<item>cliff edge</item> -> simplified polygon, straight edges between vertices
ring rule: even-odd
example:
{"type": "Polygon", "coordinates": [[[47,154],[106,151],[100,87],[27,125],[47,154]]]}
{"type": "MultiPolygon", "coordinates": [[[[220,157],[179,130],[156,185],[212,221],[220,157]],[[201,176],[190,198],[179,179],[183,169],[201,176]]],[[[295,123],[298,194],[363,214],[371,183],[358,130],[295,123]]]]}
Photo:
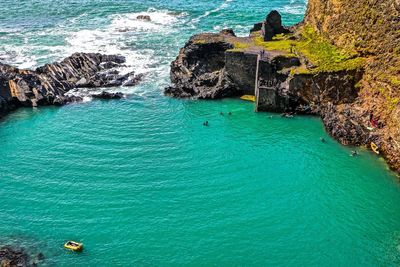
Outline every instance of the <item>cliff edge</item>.
{"type": "MultiPolygon", "coordinates": [[[[364,68],[364,74],[359,84],[360,91],[357,99],[352,106],[352,110],[359,110],[371,115],[376,121],[379,127],[374,127],[370,134],[379,145],[382,153],[394,169],[400,172],[400,0],[384,0],[374,1],[366,0],[354,1],[332,0],[309,0],[304,24],[310,26],[319,34],[336,46],[358,55],[367,58],[364,68]]],[[[340,110],[336,116],[346,116],[340,110]]]]}
{"type": "Polygon", "coordinates": [[[321,117],[328,132],[344,145],[364,145],[370,148],[372,143],[377,145],[380,154],[386,158],[392,168],[400,172],[400,66],[399,57],[400,52],[399,35],[400,24],[399,1],[369,1],[365,0],[352,3],[339,0],[310,0],[304,22],[292,27],[283,27],[279,12],[273,11],[261,22],[254,25],[248,37],[236,37],[232,30],[225,30],[219,33],[204,33],[193,36],[181,50],[177,58],[171,65],[171,86],[165,89],[165,94],[175,97],[213,98],[232,97],[248,94],[256,95],[256,111],[288,112],[317,115],[321,117]]]}

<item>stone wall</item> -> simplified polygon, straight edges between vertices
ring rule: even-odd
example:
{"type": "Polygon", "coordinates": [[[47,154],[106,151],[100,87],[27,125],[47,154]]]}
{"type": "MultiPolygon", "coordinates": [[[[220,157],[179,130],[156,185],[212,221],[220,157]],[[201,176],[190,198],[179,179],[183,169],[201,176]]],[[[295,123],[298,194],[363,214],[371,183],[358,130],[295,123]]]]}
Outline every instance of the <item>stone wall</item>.
{"type": "Polygon", "coordinates": [[[257,53],[248,52],[232,51],[227,51],[225,55],[225,68],[227,76],[235,83],[244,95],[255,95],[255,82],[257,62],[257,53]]]}

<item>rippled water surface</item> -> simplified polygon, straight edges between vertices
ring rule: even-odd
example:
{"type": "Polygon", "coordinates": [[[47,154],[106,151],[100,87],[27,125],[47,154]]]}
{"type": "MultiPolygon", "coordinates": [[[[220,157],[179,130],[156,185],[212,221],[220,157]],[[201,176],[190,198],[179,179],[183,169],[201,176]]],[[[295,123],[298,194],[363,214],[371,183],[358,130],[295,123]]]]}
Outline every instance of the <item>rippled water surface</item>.
{"type": "Polygon", "coordinates": [[[60,108],[21,109],[0,122],[0,243],[17,243],[45,253],[48,266],[174,266],[178,265],[259,266],[398,266],[400,262],[400,187],[397,179],[387,168],[383,161],[361,148],[358,158],[349,157],[352,148],[343,147],[327,136],[319,119],[310,117],[283,119],[274,114],[254,114],[252,104],[233,99],[218,101],[195,101],[170,99],[162,96],[162,88],[168,84],[169,63],[192,34],[205,31],[216,31],[230,26],[240,35],[246,35],[252,24],[262,19],[270,9],[279,9],[288,25],[302,20],[306,2],[291,0],[252,1],[243,0],[189,1],[174,0],[168,1],[103,0],[83,1],[5,1],[0,7],[0,57],[2,61],[21,67],[32,68],[67,56],[74,52],[121,53],[128,58],[127,70],[132,69],[147,76],[139,87],[110,89],[127,93],[129,98],[119,101],[89,101],[60,108]],[[85,251],[80,254],[69,253],[62,248],[63,242],[70,239],[85,242],[85,251]],[[150,14],[152,23],[135,20],[138,14],[150,14]],[[210,127],[202,127],[205,120],[210,121],[210,127]],[[328,143],[319,142],[321,135],[328,143]]]}

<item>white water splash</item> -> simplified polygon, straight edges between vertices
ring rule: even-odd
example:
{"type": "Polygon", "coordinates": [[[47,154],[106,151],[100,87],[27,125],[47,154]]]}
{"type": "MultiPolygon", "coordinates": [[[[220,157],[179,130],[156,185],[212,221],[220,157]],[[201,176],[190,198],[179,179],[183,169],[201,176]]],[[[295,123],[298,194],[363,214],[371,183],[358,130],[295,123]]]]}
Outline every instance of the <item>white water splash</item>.
{"type": "Polygon", "coordinates": [[[306,6],[303,1],[295,0],[291,0],[289,4],[284,6],[283,8],[279,8],[278,10],[282,13],[284,13],[294,15],[304,15],[306,10],[306,6]]]}
{"type": "Polygon", "coordinates": [[[232,0],[225,0],[221,5],[216,8],[212,10],[207,11],[202,15],[198,17],[191,20],[191,24],[192,23],[196,24],[197,23],[204,18],[205,18],[212,14],[220,11],[228,7],[230,2],[234,1],[232,0]]]}
{"type": "Polygon", "coordinates": [[[99,28],[93,29],[82,29],[81,23],[88,19],[87,14],[82,14],[74,18],[68,20],[55,27],[47,29],[41,32],[24,32],[21,30],[7,31],[5,38],[24,39],[23,44],[17,45],[5,44],[0,46],[0,60],[5,63],[11,64],[21,68],[35,68],[42,64],[60,60],[77,52],[91,52],[109,54],[117,54],[125,56],[127,60],[126,67],[121,71],[126,72],[134,71],[137,73],[147,73],[157,69],[158,61],[155,57],[155,51],[151,49],[135,49],[135,43],[136,43],[152,36],[168,34],[178,30],[173,26],[184,22],[184,18],[188,13],[174,13],[167,10],[158,10],[150,7],[146,12],[142,12],[111,15],[99,23],[99,28]],[[59,41],[64,39],[64,45],[48,45],[44,43],[37,44],[37,37],[49,38],[50,37],[59,41]],[[152,21],[144,21],[136,18],[140,15],[149,15],[152,21]]]}

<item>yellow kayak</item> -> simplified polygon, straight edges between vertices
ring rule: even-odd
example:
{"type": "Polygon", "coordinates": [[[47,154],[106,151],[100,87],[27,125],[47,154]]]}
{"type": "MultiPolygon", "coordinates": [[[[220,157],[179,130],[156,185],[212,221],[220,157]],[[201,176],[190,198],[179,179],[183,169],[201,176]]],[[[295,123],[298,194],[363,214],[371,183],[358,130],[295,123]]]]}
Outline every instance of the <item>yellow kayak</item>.
{"type": "Polygon", "coordinates": [[[255,96],[251,95],[244,95],[241,97],[239,98],[243,100],[255,102],[256,98],[255,100],[255,96]]]}
{"type": "Polygon", "coordinates": [[[374,152],[377,154],[380,154],[379,149],[379,148],[375,143],[371,142],[371,148],[373,151],[374,152]]]}
{"type": "Polygon", "coordinates": [[[80,243],[73,241],[69,241],[64,244],[64,248],[74,251],[80,251],[83,249],[83,245],[84,244],[80,243]]]}

